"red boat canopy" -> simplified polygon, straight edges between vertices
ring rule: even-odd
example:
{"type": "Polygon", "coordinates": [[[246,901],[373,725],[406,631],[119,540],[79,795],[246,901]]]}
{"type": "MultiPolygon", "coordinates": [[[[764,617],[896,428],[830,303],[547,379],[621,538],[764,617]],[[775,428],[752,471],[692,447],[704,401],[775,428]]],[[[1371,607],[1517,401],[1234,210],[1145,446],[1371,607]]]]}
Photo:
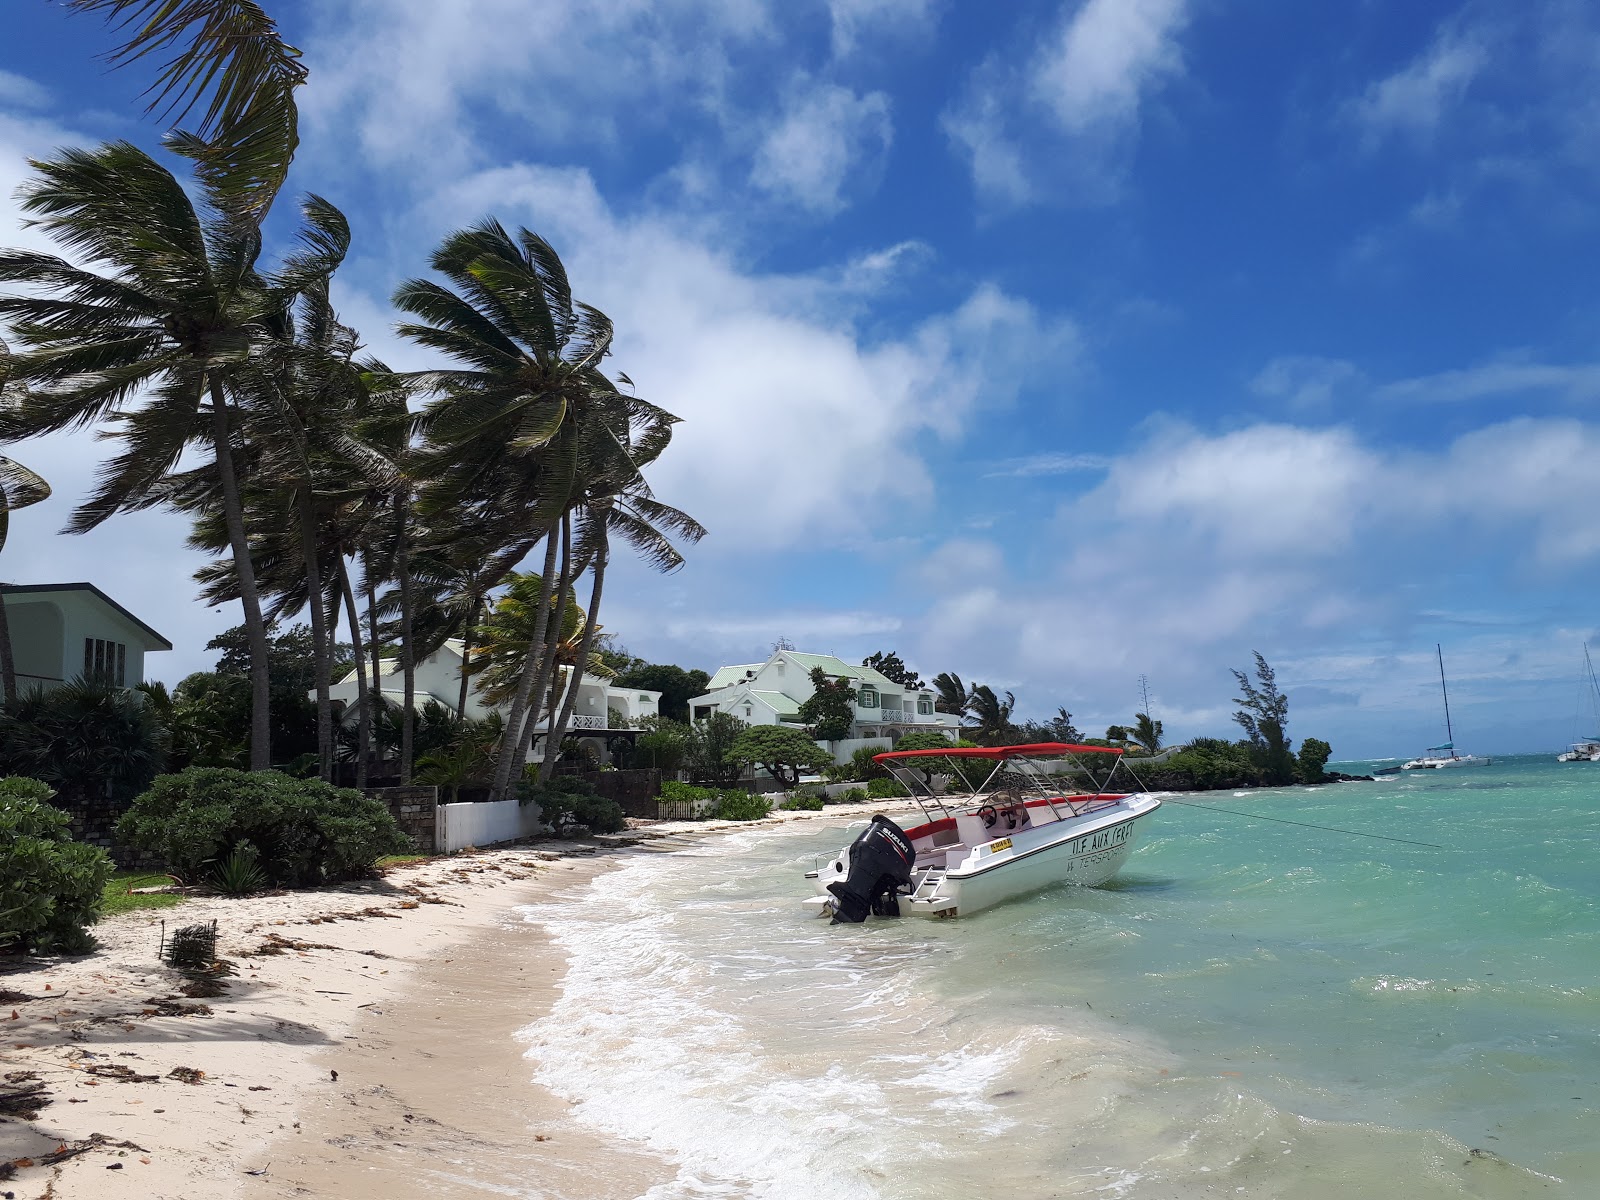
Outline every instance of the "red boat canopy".
{"type": "Polygon", "coordinates": [[[884,752],[875,756],[873,761],[881,763],[918,758],[964,758],[997,761],[1014,757],[1060,757],[1064,755],[1084,753],[1122,755],[1124,750],[1117,748],[1058,743],[1041,743],[1026,745],[995,747],[954,747],[947,749],[934,749],[884,752]]]}

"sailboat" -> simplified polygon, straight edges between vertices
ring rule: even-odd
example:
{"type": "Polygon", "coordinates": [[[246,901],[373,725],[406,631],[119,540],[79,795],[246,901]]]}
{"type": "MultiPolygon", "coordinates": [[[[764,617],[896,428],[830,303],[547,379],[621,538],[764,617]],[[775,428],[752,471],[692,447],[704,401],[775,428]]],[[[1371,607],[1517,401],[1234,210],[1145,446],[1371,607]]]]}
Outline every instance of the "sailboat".
{"type": "Polygon", "coordinates": [[[1457,753],[1453,743],[1453,731],[1448,702],[1448,694],[1442,657],[1442,645],[1436,644],[1447,733],[1447,740],[1443,744],[1427,748],[1423,755],[1402,764],[1400,770],[1437,769],[1464,766],[1489,766],[1490,760],[1469,754],[1463,755],[1457,753]]]}
{"type": "MultiPolygon", "coordinates": [[[[1557,756],[1557,761],[1562,762],[1582,761],[1587,762],[1600,762],[1600,735],[1574,742],[1569,750],[1557,756]]],[[[1591,714],[1600,720],[1600,682],[1597,682],[1586,642],[1584,648],[1585,666],[1591,706],[1591,714]]]]}

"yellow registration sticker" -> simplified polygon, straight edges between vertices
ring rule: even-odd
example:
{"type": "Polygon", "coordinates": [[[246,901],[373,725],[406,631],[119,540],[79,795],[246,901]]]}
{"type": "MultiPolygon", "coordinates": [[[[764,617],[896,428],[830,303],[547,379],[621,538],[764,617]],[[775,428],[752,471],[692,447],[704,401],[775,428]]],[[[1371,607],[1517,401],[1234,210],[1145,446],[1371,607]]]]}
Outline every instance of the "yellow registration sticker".
{"type": "Polygon", "coordinates": [[[991,854],[997,853],[1012,848],[1012,841],[1009,837],[991,842],[989,849],[991,854]]]}

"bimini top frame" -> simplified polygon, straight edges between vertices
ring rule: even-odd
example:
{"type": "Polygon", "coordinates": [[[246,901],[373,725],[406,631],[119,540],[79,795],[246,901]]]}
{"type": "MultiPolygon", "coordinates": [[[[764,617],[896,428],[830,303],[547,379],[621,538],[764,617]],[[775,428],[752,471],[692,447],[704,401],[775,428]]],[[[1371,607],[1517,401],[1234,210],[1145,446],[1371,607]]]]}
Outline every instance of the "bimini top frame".
{"type": "Polygon", "coordinates": [[[964,747],[886,752],[875,756],[873,760],[887,768],[918,804],[925,816],[932,817],[925,801],[932,801],[946,817],[951,815],[951,810],[932,790],[927,778],[918,778],[910,768],[926,760],[938,759],[955,760],[950,765],[970,788],[971,782],[960,769],[960,760],[994,764],[979,786],[972,789],[975,796],[984,792],[1009,762],[1018,764],[1021,773],[1036,788],[1058,818],[1062,815],[1056,808],[1057,796],[1046,785],[1047,777],[1032,765],[1030,759],[1067,759],[1086,774],[1095,787],[1097,797],[1105,793],[1124,752],[1120,748],[1061,743],[1037,743],[999,747],[964,747]],[[1092,770],[1077,759],[1082,754],[1111,755],[1115,760],[1104,781],[1097,780],[1092,770]]]}

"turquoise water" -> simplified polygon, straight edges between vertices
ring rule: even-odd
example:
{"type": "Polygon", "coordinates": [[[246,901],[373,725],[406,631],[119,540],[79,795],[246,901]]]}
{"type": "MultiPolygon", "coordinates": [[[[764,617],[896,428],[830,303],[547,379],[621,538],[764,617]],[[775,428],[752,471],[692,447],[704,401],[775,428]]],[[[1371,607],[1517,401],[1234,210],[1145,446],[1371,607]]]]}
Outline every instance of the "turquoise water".
{"type": "Polygon", "coordinates": [[[581,894],[536,911],[572,958],[560,1004],[526,1032],[540,1079],[575,1103],[580,1118],[653,1147],[678,1166],[653,1196],[1118,1196],[1138,1200],[1196,1197],[1596,1197],[1600,1188],[1600,767],[1524,758],[1370,784],[1178,796],[1146,822],[1141,844],[1111,887],[1055,890],[950,923],[884,922],[837,928],[801,915],[802,871],[850,836],[836,824],[750,830],[671,854],[638,855],[581,894]],[[1433,844],[1439,848],[1357,838],[1192,807],[1204,804],[1433,844]]]}

